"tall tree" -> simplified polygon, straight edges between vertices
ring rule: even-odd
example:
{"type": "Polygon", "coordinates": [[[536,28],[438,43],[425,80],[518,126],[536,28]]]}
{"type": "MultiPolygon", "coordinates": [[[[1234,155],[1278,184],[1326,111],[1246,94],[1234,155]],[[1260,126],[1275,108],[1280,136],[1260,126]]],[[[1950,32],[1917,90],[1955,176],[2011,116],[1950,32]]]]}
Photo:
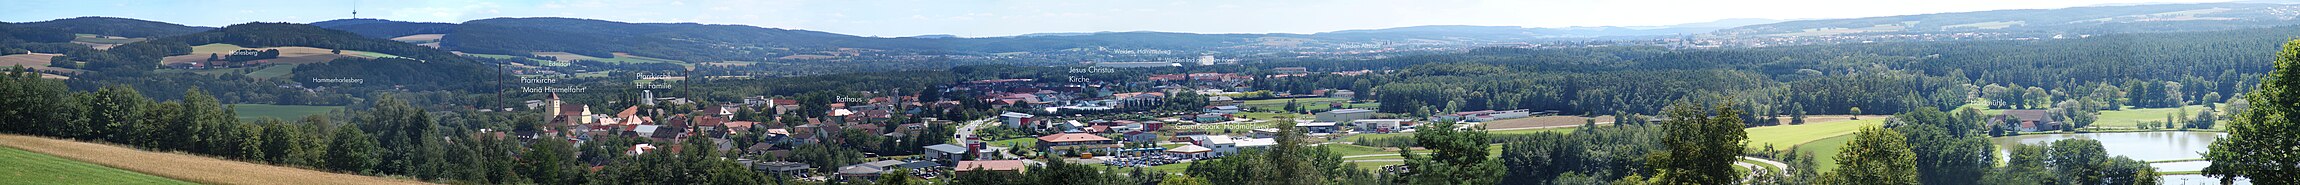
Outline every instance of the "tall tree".
{"type": "Polygon", "coordinates": [[[329,168],[336,171],[359,173],[365,174],[375,172],[373,167],[379,163],[377,153],[381,151],[373,137],[369,136],[359,129],[355,128],[339,128],[330,142],[327,152],[327,163],[329,168]]]}
{"type": "Polygon", "coordinates": [[[1981,136],[1978,127],[1980,121],[1973,121],[1964,117],[1978,117],[1976,111],[1968,111],[1955,116],[1928,108],[1920,108],[1913,111],[1896,115],[1892,120],[1895,130],[1903,134],[1916,163],[1920,181],[1924,184],[1975,184],[1978,176],[1982,176],[1985,171],[1994,166],[1994,145],[1986,138],[1981,136]]]}
{"type": "Polygon", "coordinates": [[[1671,106],[1668,112],[1673,120],[1664,123],[1664,130],[1668,133],[1663,135],[1662,142],[1667,148],[1668,152],[1652,154],[1648,159],[1659,172],[1658,179],[1665,184],[1732,184],[1738,182],[1742,174],[1733,170],[1732,165],[1744,151],[1742,144],[1747,136],[1739,116],[1743,112],[1732,107],[1731,103],[1725,103],[1707,108],[1700,107],[1691,103],[1681,102],[1671,106]]]}
{"type": "Polygon", "coordinates": [[[1873,127],[1866,128],[1855,134],[1854,140],[1849,142],[1838,155],[1840,167],[1835,170],[1822,184],[1919,184],[1913,153],[1905,142],[1905,137],[1897,131],[1873,127]]]}
{"type": "Polygon", "coordinates": [[[2300,159],[2300,149],[2292,146],[2300,146],[2300,137],[2291,137],[2300,134],[2300,121],[2295,121],[2293,116],[2300,116],[2300,39],[2285,42],[2282,50],[2276,53],[2275,69],[2264,77],[2256,90],[2244,97],[2249,106],[2233,118],[2227,126],[2228,136],[2214,142],[2206,158],[2214,162],[2202,173],[2224,179],[2248,178],[2259,184],[2300,184],[2300,159]]]}
{"type": "Polygon", "coordinates": [[[1413,184],[1493,184],[1498,183],[1505,170],[1498,161],[1486,157],[1489,140],[1488,135],[1482,126],[1467,128],[1458,128],[1455,122],[1437,122],[1425,126],[1413,135],[1416,145],[1435,152],[1427,156],[1416,155],[1410,150],[1401,150],[1400,154],[1406,158],[1406,165],[1412,171],[1404,177],[1413,184]]]}

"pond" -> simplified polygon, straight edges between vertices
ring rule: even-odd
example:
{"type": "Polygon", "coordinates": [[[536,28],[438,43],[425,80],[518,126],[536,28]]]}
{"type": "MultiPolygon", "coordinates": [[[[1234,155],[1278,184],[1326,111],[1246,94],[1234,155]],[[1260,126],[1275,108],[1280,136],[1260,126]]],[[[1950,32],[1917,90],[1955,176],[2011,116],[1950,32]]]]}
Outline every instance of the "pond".
{"type": "MultiPolygon", "coordinates": [[[[2203,158],[2203,153],[2209,151],[2210,144],[2226,134],[2215,132],[2198,132],[2168,131],[2164,132],[2091,133],[2067,134],[2041,134],[1991,138],[2000,147],[1999,156],[2006,155],[2002,149],[2017,144],[2037,144],[2066,139],[2090,139],[2100,141],[2108,155],[2120,155],[2137,160],[2154,161],[2203,158]]],[[[2156,167],[2158,172],[2199,171],[2210,165],[2209,161],[2152,163],[2151,166],[2156,167]]],[[[2200,175],[2165,175],[2160,177],[2161,184],[2218,184],[2216,179],[2200,175]]],[[[2249,184],[2248,180],[2238,179],[2237,184],[2249,184]]]]}
{"type": "Polygon", "coordinates": [[[2226,134],[2215,132],[2188,132],[2170,131],[2164,132],[2091,133],[2067,134],[2039,134],[1991,138],[1999,147],[2002,154],[2001,148],[2007,148],[2015,144],[2037,144],[2066,139],[2090,139],[2100,141],[2105,151],[2110,155],[2122,155],[2136,160],[2153,161],[2203,158],[2203,153],[2209,150],[2210,144],[2226,134]]]}
{"type": "MultiPolygon", "coordinates": [[[[2160,176],[2160,184],[2169,185],[2219,185],[2217,178],[2214,178],[2201,175],[2166,175],[2164,176],[2160,176]]],[[[2234,184],[2241,185],[2247,185],[2251,184],[2248,179],[2239,178],[2234,184]]]]}

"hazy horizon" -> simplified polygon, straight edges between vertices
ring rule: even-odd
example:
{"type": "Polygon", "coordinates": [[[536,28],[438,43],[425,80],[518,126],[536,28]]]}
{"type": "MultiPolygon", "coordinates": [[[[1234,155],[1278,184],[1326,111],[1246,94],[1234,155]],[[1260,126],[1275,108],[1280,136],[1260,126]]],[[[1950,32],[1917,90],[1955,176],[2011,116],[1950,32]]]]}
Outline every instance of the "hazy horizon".
{"type": "MultiPolygon", "coordinates": [[[[594,0],[522,0],[512,1],[434,0],[399,2],[369,0],[358,2],[360,17],[401,21],[458,23],[471,20],[504,17],[565,17],[641,23],[675,23],[730,24],[821,31],[862,36],[895,37],[944,34],[966,37],[988,37],[1043,33],[1108,32],[1148,31],[1202,33],[1306,33],[1435,25],[1463,25],[1540,27],[1659,26],[1746,18],[1782,20],[1848,18],[2015,9],[2048,9],[2110,4],[2223,2],[2227,0],[2052,0],[2030,1],[1949,0],[1931,1],[1903,0],[1868,1],[1774,0],[1725,2],[1674,0],[1589,1],[1507,1],[1503,0],[1359,1],[1320,2],[1296,0],[1238,2],[1188,0],[1081,2],[1053,1],[882,1],[852,2],[809,0],[686,0],[664,1],[594,0]]],[[[354,0],[305,1],[213,0],[140,2],[32,0],[1,8],[0,22],[28,22],[87,16],[121,17],[211,27],[250,22],[289,22],[302,23],[351,18],[354,0]],[[228,11],[196,12],[201,9],[228,11]]]]}

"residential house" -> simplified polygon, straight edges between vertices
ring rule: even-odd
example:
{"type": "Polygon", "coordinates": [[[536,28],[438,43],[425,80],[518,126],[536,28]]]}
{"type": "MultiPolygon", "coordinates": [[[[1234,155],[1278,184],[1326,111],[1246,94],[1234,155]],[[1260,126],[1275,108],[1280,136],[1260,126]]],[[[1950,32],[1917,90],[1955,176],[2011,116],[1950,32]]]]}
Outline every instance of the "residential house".
{"type": "Polygon", "coordinates": [[[2018,130],[2022,132],[2033,132],[2059,130],[2063,123],[2053,118],[2051,112],[2044,110],[2006,110],[2002,114],[1991,119],[1989,123],[2005,123],[2007,119],[2014,119],[2019,122],[2018,130]]]}

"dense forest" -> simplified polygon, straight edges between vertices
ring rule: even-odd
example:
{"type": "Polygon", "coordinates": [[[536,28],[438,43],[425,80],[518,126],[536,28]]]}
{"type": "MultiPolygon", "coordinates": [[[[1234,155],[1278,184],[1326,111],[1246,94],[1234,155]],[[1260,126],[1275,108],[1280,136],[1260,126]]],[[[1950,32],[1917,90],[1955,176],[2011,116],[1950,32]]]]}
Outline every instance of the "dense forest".
{"type": "Polygon", "coordinates": [[[1856,108],[1872,113],[1891,113],[1918,107],[1938,107],[1940,112],[1966,103],[1966,97],[1979,96],[2002,108],[2042,108],[2067,100],[2150,108],[2224,101],[2246,91],[2270,66],[2251,61],[2268,61],[2271,53],[2260,48],[2275,48],[2279,38],[2300,36],[2300,27],[2270,28],[2207,32],[2104,35],[2078,39],[2023,41],[1918,42],[1726,49],[1674,50],[1651,47],[1616,47],[1549,49],[1486,48],[1455,55],[1433,55],[1359,61],[1274,61],[1254,66],[1276,67],[1297,66],[1327,71],[1368,70],[1397,70],[1389,74],[1352,76],[1324,75],[1257,81],[1256,88],[1303,93],[1318,89],[1346,89],[1379,94],[1364,98],[1386,103],[1380,111],[1423,115],[1440,112],[1497,109],[1556,110],[1571,114],[1654,113],[1665,103],[1691,97],[1723,95],[1754,105],[1753,114],[1784,115],[1799,112],[1814,114],[1849,114],[1856,108]]]}

